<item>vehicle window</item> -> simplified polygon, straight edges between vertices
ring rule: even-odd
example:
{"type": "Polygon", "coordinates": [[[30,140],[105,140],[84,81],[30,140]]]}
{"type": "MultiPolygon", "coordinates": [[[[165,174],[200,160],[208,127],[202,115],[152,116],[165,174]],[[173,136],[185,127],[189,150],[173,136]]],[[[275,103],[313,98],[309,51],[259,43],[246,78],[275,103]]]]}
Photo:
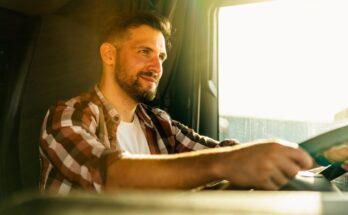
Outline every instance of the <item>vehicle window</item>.
{"type": "Polygon", "coordinates": [[[348,95],[347,91],[348,57],[348,2],[344,0],[278,0],[238,5],[224,6],[219,9],[218,18],[218,51],[220,139],[231,137],[236,138],[243,142],[249,141],[254,139],[276,137],[299,142],[324,131],[346,122],[348,118],[348,95]]]}

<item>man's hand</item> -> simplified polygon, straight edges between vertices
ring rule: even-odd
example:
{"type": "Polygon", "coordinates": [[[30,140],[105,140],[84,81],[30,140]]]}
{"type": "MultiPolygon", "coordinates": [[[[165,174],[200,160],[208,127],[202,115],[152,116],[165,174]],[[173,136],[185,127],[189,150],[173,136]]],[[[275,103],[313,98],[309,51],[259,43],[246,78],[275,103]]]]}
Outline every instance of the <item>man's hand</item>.
{"type": "Polygon", "coordinates": [[[325,158],[331,162],[340,162],[344,161],[348,159],[348,145],[344,144],[344,145],[335,146],[324,152],[324,154],[325,158]]]}
{"type": "Polygon", "coordinates": [[[346,141],[344,144],[337,146],[335,146],[331,148],[324,152],[324,154],[325,158],[331,162],[344,162],[341,167],[347,171],[348,171],[348,146],[346,141]]]}
{"type": "Polygon", "coordinates": [[[276,190],[283,186],[301,170],[310,168],[313,164],[311,157],[304,151],[296,147],[297,144],[289,143],[285,141],[271,139],[273,140],[263,140],[242,144],[240,148],[236,149],[234,148],[223,156],[219,170],[220,177],[229,181],[234,185],[249,188],[276,190]]]}

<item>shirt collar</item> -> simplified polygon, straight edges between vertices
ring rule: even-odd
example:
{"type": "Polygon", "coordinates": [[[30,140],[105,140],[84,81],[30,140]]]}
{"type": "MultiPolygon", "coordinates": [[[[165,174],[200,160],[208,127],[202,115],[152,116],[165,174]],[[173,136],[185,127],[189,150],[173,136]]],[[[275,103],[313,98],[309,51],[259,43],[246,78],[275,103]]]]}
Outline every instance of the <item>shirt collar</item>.
{"type": "MultiPolygon", "coordinates": [[[[101,101],[103,105],[106,109],[108,113],[111,117],[113,119],[117,122],[121,119],[120,118],[119,114],[112,104],[107,100],[101,91],[98,86],[98,84],[96,84],[94,88],[94,91],[95,89],[97,95],[101,101]]],[[[146,112],[146,111],[142,104],[138,104],[135,112],[140,119],[140,120],[144,122],[148,127],[153,128],[153,124],[151,119],[146,112]]]]}
{"type": "Polygon", "coordinates": [[[99,88],[97,84],[96,84],[94,88],[98,97],[107,111],[109,115],[112,119],[116,121],[116,122],[120,120],[120,117],[118,113],[111,103],[105,98],[103,94],[99,88]]]}
{"type": "Polygon", "coordinates": [[[146,125],[151,128],[153,128],[153,123],[150,117],[146,112],[145,107],[143,107],[143,104],[138,104],[136,111],[136,113],[140,119],[141,118],[144,122],[145,124],[146,125]]]}

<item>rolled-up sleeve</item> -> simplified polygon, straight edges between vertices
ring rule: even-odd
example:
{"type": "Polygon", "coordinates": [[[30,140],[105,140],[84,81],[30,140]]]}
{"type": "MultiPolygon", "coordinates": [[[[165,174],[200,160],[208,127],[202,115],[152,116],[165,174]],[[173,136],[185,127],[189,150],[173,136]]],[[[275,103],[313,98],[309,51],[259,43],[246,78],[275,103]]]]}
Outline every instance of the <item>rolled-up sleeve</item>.
{"type": "Polygon", "coordinates": [[[174,120],[172,122],[172,133],[173,131],[178,146],[176,147],[180,149],[184,149],[199,150],[209,148],[213,148],[231,146],[235,145],[239,143],[237,140],[233,139],[228,139],[221,141],[220,142],[211,138],[197,133],[192,129],[174,120]]]}
{"type": "Polygon", "coordinates": [[[41,190],[50,191],[60,193],[68,193],[74,188],[78,188],[100,192],[105,184],[107,161],[108,156],[121,156],[118,152],[112,151],[109,146],[103,144],[97,137],[96,132],[98,121],[98,114],[97,109],[91,108],[89,104],[84,105],[82,104],[70,106],[64,103],[50,108],[45,118],[42,128],[40,143],[40,150],[43,170],[40,184],[41,190]]]}

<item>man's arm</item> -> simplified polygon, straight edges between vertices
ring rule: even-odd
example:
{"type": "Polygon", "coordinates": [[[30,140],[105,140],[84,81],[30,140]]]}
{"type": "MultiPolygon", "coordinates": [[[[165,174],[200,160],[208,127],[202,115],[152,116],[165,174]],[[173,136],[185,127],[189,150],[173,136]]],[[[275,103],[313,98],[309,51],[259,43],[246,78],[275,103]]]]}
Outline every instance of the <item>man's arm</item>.
{"type": "Polygon", "coordinates": [[[226,179],[234,185],[247,188],[276,189],[283,185],[301,169],[310,168],[311,158],[301,150],[281,145],[275,140],[262,141],[230,147],[216,148],[178,154],[167,155],[122,157],[117,152],[113,152],[105,147],[93,134],[96,127],[96,122],[89,108],[85,108],[83,112],[63,105],[53,109],[51,113],[46,117],[41,138],[40,150],[52,167],[48,168],[49,172],[44,172],[44,181],[46,189],[59,189],[59,193],[66,185],[56,183],[58,179],[86,189],[105,190],[130,189],[187,189],[194,188],[215,180],[226,179]],[[106,168],[106,181],[103,175],[106,168]]]}
{"type": "Polygon", "coordinates": [[[197,187],[216,180],[224,179],[230,181],[233,185],[246,188],[269,189],[273,190],[279,188],[287,183],[290,178],[294,177],[299,170],[310,168],[312,164],[310,156],[302,150],[280,144],[279,140],[263,140],[231,147],[211,149],[172,155],[142,156],[125,157],[117,160],[111,161],[107,168],[107,176],[105,186],[105,190],[111,191],[118,189],[188,189],[197,187]]]}

